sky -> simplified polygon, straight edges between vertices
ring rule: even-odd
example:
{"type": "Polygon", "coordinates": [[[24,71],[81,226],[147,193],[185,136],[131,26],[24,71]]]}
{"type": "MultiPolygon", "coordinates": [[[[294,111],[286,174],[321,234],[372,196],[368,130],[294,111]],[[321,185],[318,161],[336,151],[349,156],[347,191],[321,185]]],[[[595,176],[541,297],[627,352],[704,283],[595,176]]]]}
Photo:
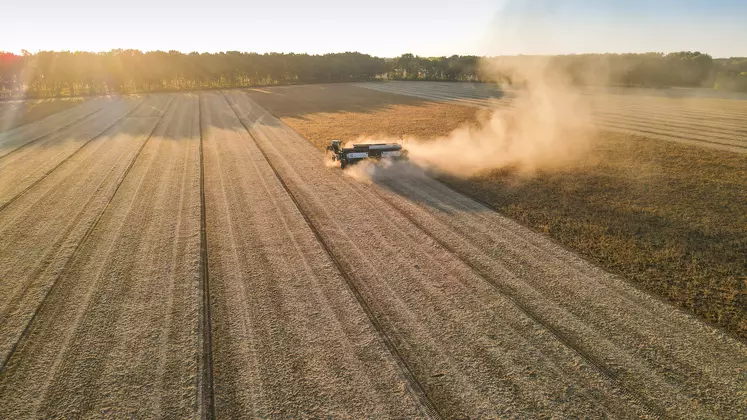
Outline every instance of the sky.
{"type": "Polygon", "coordinates": [[[747,56],[747,0],[464,0],[378,0],[374,1],[334,0],[285,0],[279,1],[195,0],[3,0],[3,22],[0,26],[0,51],[78,50],[99,51],[121,48],[209,52],[228,51],[319,53],[354,51],[390,58],[408,52],[423,56],[462,54],[489,55],[598,53],[605,52],[668,52],[686,50],[706,52],[715,57],[747,56]]]}

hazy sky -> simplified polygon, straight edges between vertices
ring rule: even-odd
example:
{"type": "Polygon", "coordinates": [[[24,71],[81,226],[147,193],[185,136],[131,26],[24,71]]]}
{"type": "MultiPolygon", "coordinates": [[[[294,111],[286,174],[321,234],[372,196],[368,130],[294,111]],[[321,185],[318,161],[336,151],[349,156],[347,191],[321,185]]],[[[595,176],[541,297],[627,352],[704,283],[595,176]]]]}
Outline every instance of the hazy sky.
{"type": "Polygon", "coordinates": [[[495,55],[508,54],[545,54],[599,52],[627,52],[699,50],[717,57],[747,56],[747,0],[598,0],[430,0],[384,0],[357,2],[353,0],[282,1],[192,0],[4,0],[0,30],[0,51],[77,50],[101,51],[116,48],[135,48],[143,50],[218,51],[231,50],[265,52],[300,52],[315,53],[357,51],[380,56],[395,56],[405,52],[428,56],[459,54],[495,55]]]}

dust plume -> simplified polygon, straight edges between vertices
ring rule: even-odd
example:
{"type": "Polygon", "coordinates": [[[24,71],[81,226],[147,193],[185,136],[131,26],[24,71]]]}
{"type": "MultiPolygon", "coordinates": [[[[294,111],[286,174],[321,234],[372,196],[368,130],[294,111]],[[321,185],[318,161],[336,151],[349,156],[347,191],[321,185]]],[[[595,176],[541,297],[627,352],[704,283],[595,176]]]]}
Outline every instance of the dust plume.
{"type": "Polygon", "coordinates": [[[362,183],[371,184],[377,171],[376,165],[373,162],[366,160],[345,169],[344,174],[352,178],[357,181],[362,183]]]}
{"type": "MultiPolygon", "coordinates": [[[[589,149],[594,132],[590,107],[564,70],[550,67],[547,57],[509,57],[482,60],[482,77],[488,77],[500,85],[503,91],[511,91],[511,98],[498,101],[492,110],[475,125],[466,125],[441,138],[427,139],[404,139],[404,146],[408,150],[410,161],[420,167],[459,177],[468,177],[503,168],[509,168],[528,174],[540,170],[562,169],[570,165],[589,149]]],[[[362,138],[355,143],[374,142],[400,142],[400,139],[362,138]]]]}

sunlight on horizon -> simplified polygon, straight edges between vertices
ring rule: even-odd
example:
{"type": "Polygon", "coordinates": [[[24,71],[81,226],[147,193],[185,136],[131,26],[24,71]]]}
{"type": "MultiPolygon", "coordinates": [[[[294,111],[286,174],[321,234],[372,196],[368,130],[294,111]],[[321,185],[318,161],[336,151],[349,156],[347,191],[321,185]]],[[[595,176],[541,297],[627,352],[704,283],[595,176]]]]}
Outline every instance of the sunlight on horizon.
{"type": "Polygon", "coordinates": [[[112,49],[169,50],[207,52],[223,51],[321,53],[355,51],[390,58],[407,52],[423,56],[462,54],[487,55],[546,54],[699,50],[720,57],[747,55],[747,43],[735,41],[747,38],[747,3],[725,0],[716,2],[663,0],[654,5],[638,0],[620,4],[608,1],[548,0],[470,0],[455,9],[452,3],[415,1],[404,5],[392,0],[357,4],[351,8],[349,2],[326,0],[313,4],[292,0],[282,6],[266,3],[219,0],[209,3],[170,0],[157,2],[138,0],[107,6],[90,0],[74,0],[63,3],[41,0],[33,3],[13,2],[5,7],[7,16],[30,16],[26,19],[8,20],[0,30],[0,37],[4,42],[0,49],[12,52],[48,50],[108,51],[112,49]]]}

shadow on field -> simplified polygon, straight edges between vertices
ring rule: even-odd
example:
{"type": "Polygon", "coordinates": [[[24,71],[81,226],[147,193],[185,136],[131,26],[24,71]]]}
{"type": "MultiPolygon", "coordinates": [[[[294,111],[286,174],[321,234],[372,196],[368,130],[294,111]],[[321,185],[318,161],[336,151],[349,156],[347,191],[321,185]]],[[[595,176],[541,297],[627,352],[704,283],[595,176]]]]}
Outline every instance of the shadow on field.
{"type": "Polygon", "coordinates": [[[289,117],[302,118],[306,114],[351,112],[358,113],[372,113],[396,105],[420,106],[433,101],[426,99],[403,95],[381,92],[342,83],[333,84],[285,86],[251,89],[244,91],[248,96],[269,112],[279,118],[289,117]]]}
{"type": "Polygon", "coordinates": [[[364,184],[374,185],[402,199],[399,204],[410,204],[429,209],[448,215],[454,215],[466,213],[491,213],[493,210],[474,201],[439,181],[428,171],[408,162],[401,162],[388,165],[369,162],[363,162],[343,171],[337,167],[325,168],[335,176],[341,176],[346,182],[348,177],[357,182],[364,184]]]}
{"type": "MultiPolygon", "coordinates": [[[[186,124],[180,120],[192,119],[191,114],[197,115],[198,95],[189,93],[181,94],[159,94],[114,96],[88,100],[89,109],[79,109],[77,113],[68,115],[63,114],[46,116],[58,120],[52,125],[43,118],[27,125],[16,127],[0,133],[0,168],[15,161],[20,162],[43,153],[54,153],[54,159],[59,159],[89,144],[105,141],[111,137],[125,135],[136,137],[146,136],[153,130],[153,135],[168,139],[180,139],[197,130],[198,125],[186,124]],[[178,118],[180,127],[173,126],[178,118]],[[93,101],[100,101],[98,105],[93,101]]],[[[72,108],[69,112],[77,111],[72,108]]]]}
{"type": "MultiPolygon", "coordinates": [[[[744,195],[747,172],[745,156],[619,133],[603,133],[589,158],[579,162],[574,169],[561,173],[540,173],[527,180],[505,170],[467,179],[443,179],[453,192],[419,168],[404,164],[357,174],[394,195],[390,198],[406,209],[411,204],[447,214],[484,212],[489,210],[462,197],[471,197],[581,253],[603,267],[746,339],[747,335],[747,202],[744,195]]],[[[312,143],[299,153],[320,153],[332,137],[353,140],[359,135],[398,132],[425,138],[446,133],[475,114],[472,108],[439,104],[418,98],[382,93],[349,85],[312,85],[257,89],[234,94],[247,95],[277,117],[292,116],[287,119],[260,118],[257,109],[240,100],[239,116],[279,131],[289,125],[312,143]],[[309,115],[309,121],[303,125],[294,125],[292,119],[309,115]],[[401,106],[394,112],[387,111],[393,106],[401,106]],[[419,114],[412,110],[425,107],[419,114]],[[356,114],[343,118],[342,113],[356,114]]],[[[29,184],[44,177],[71,156],[87,156],[89,148],[110,140],[111,136],[125,134],[142,142],[153,129],[154,136],[195,146],[209,129],[243,132],[244,128],[219,92],[157,94],[114,101],[99,112],[43,140],[15,141],[0,132],[0,154],[14,150],[0,159],[0,174],[25,174],[17,182],[29,184]],[[121,101],[144,101],[119,120],[116,112],[129,109],[121,101]]],[[[348,180],[339,169],[325,168],[319,160],[319,169],[308,172],[331,185],[348,180]]]]}
{"type": "MultiPolygon", "coordinates": [[[[449,215],[464,213],[492,212],[492,210],[473,201],[438,181],[429,170],[422,168],[411,162],[404,161],[400,162],[376,164],[372,162],[363,162],[342,172],[346,176],[363,183],[373,184],[410,202],[449,215]]],[[[332,170],[339,171],[336,167],[332,170]]]]}
{"type": "MultiPolygon", "coordinates": [[[[400,203],[406,209],[409,203],[449,214],[486,211],[484,206],[469,205],[469,200],[458,199],[464,194],[527,226],[548,236],[606,269],[629,279],[643,288],[724,328],[744,340],[747,335],[747,276],[745,222],[747,203],[744,198],[745,162],[743,155],[682,145],[676,143],[621,133],[602,132],[590,153],[567,171],[534,174],[530,179],[508,171],[497,171],[466,179],[447,179],[439,176],[453,191],[438,188],[435,181],[411,167],[404,166],[345,173],[360,181],[373,183],[402,199],[400,203]]],[[[331,138],[354,140],[358,136],[398,130],[422,138],[429,138],[425,132],[466,107],[449,107],[435,117],[435,108],[424,109],[419,114],[404,107],[393,112],[388,111],[386,102],[355,104],[354,93],[365,88],[310,86],[284,89],[317,89],[316,95],[329,94],[332,98],[320,98],[320,104],[303,104],[317,99],[294,92],[285,104],[280,97],[274,99],[276,117],[291,116],[283,120],[322,151],[331,138]],[[337,113],[352,109],[357,115],[325,115],[323,110],[337,113]],[[297,115],[307,115],[308,121],[296,125],[297,115]],[[340,89],[341,99],[334,97],[329,89],[340,89]]],[[[272,94],[258,92],[248,96],[265,95],[257,104],[264,107],[272,94]]],[[[411,99],[391,94],[395,98],[411,99]]]]}
{"type": "Polygon", "coordinates": [[[31,99],[10,101],[0,101],[0,132],[10,130],[42,119],[52,115],[77,106],[91,98],[76,98],[31,99]]]}
{"type": "Polygon", "coordinates": [[[684,147],[672,143],[631,136],[612,135],[605,143],[610,148],[600,146],[601,163],[562,173],[542,173],[526,180],[508,171],[498,171],[468,180],[442,177],[447,185],[494,208],[501,213],[554,239],[610,271],[628,278],[643,288],[733,332],[743,340],[747,339],[747,269],[746,251],[747,202],[743,198],[745,160],[738,154],[684,147]],[[626,151],[625,142],[632,147],[626,151]]]}
{"type": "MultiPolygon", "coordinates": [[[[409,162],[398,162],[387,165],[377,165],[370,162],[364,162],[343,171],[337,167],[326,167],[320,163],[317,175],[327,178],[325,185],[337,185],[342,182],[360,182],[366,184],[375,184],[411,202],[452,215],[458,211],[488,211],[484,207],[456,210],[453,203],[433,193],[434,185],[440,183],[429,176],[425,170],[409,162]]],[[[211,118],[203,120],[203,130],[215,129],[219,132],[241,132],[246,129],[235,116],[233,111],[219,95],[206,94],[203,98],[203,110],[210,108],[211,118]]],[[[226,99],[229,105],[234,106],[239,116],[253,129],[279,129],[294,137],[293,131],[285,124],[277,118],[264,118],[262,113],[255,107],[249,107],[241,101],[237,101],[229,95],[226,99]]],[[[318,88],[318,86],[310,86],[307,88],[318,88]]],[[[246,92],[234,92],[241,95],[246,92]]],[[[297,146],[306,146],[302,143],[297,146]]]]}

